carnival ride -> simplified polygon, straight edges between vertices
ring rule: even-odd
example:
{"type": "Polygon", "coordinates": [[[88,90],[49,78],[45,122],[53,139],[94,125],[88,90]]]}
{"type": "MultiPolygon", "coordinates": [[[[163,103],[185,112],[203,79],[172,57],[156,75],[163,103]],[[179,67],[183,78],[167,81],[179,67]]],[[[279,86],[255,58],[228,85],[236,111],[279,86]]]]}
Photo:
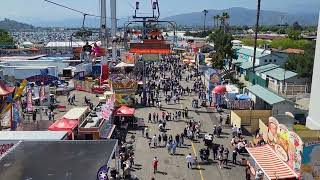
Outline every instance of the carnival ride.
{"type": "Polygon", "coordinates": [[[130,53],[135,54],[141,57],[137,60],[143,62],[143,100],[142,104],[146,104],[147,97],[146,96],[146,61],[150,61],[159,60],[161,55],[167,55],[172,53],[173,48],[176,43],[176,26],[175,22],[171,21],[165,21],[159,20],[160,15],[160,11],[159,4],[158,0],[151,0],[152,12],[152,16],[138,16],[140,2],[138,0],[136,3],[135,11],[133,16],[133,20],[127,21],[124,25],[124,41],[125,49],[130,53]],[[173,32],[173,41],[169,41],[168,36],[163,34],[168,30],[169,26],[173,32]],[[136,27],[129,27],[133,25],[136,27]]]}

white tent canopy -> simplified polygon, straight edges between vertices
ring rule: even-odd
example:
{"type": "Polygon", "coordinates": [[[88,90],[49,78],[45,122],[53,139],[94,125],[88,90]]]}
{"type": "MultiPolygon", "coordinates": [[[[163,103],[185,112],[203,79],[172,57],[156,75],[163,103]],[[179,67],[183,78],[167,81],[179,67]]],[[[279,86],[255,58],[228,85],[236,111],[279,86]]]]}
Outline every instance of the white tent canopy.
{"type": "Polygon", "coordinates": [[[127,67],[134,67],[134,64],[130,64],[122,62],[121,62],[115,66],[116,68],[127,67]]]}

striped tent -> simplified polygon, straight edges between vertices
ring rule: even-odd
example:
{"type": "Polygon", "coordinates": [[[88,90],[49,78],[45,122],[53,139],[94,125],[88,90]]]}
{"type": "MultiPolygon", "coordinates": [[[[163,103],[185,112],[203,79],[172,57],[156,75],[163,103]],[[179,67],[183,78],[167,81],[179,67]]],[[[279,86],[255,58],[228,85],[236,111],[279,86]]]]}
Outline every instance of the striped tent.
{"type": "Polygon", "coordinates": [[[269,179],[283,179],[294,178],[298,178],[298,176],[285,162],[281,160],[275,152],[270,145],[265,145],[260,147],[246,148],[251,157],[252,157],[260,168],[268,178],[269,179]]]}

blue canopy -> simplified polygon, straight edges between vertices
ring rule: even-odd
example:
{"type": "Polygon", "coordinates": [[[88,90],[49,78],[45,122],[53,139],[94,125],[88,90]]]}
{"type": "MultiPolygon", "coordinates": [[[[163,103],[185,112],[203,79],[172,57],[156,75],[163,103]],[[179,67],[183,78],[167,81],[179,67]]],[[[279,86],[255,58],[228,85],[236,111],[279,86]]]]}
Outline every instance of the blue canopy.
{"type": "Polygon", "coordinates": [[[238,94],[240,95],[236,95],[236,98],[239,100],[247,100],[252,99],[246,94],[238,94]]]}

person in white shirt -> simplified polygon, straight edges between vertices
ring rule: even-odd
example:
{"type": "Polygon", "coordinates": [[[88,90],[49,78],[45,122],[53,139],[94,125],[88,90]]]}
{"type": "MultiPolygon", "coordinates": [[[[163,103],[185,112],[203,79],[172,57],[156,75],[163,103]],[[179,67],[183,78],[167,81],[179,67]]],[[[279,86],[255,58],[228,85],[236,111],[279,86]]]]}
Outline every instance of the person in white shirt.
{"type": "Polygon", "coordinates": [[[232,126],[232,135],[235,136],[237,135],[237,131],[238,129],[236,125],[235,124],[233,128],[232,126]]]}
{"type": "Polygon", "coordinates": [[[193,158],[190,152],[189,155],[186,156],[187,163],[187,167],[192,169],[192,164],[194,159],[193,158]]]}

